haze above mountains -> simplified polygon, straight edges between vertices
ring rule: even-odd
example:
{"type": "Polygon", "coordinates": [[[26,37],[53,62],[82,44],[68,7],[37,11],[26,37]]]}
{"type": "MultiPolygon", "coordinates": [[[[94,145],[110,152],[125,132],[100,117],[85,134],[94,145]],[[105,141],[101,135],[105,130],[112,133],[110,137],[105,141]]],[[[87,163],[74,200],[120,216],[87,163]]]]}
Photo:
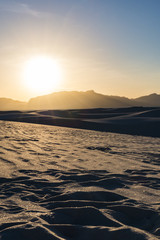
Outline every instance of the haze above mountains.
{"type": "Polygon", "coordinates": [[[153,107],[160,107],[160,94],[154,93],[146,96],[138,97],[140,98],[131,99],[124,97],[114,96],[110,96],[97,93],[91,90],[85,92],[73,91],[56,92],[46,95],[36,97],[31,99],[27,102],[23,102],[14,100],[9,98],[0,98],[0,111],[17,110],[29,110],[52,109],[76,109],[97,108],[113,108],[130,107],[134,106],[153,107]]]}

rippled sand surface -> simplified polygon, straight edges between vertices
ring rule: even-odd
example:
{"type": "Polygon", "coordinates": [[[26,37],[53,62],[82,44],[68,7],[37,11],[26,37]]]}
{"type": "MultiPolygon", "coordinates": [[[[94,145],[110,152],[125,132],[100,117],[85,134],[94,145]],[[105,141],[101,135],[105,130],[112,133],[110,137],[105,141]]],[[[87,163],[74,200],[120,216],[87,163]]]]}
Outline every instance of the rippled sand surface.
{"type": "Polygon", "coordinates": [[[5,240],[33,240],[72,239],[76,240],[83,239],[139,239],[160,239],[160,138],[145,137],[85,130],[64,128],[59,127],[22,123],[0,121],[0,233],[0,239],[5,240]]]}

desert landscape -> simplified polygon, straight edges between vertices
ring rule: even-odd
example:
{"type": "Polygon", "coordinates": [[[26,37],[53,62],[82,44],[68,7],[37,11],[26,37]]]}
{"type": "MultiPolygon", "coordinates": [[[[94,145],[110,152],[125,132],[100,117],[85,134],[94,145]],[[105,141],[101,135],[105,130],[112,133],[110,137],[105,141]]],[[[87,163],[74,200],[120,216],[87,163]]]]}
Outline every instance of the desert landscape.
{"type": "Polygon", "coordinates": [[[127,108],[110,108],[82,109],[60,110],[43,110],[21,111],[0,111],[0,120],[14,121],[32,123],[58,126],[76,128],[92,130],[110,132],[129,134],[135,135],[156,137],[160,137],[160,107],[129,107],[127,108]]]}
{"type": "Polygon", "coordinates": [[[160,13],[160,1],[156,0],[91,0],[6,0],[0,2],[0,159],[0,240],[160,240],[160,67],[160,13]]]}
{"type": "Polygon", "coordinates": [[[31,239],[41,240],[62,239],[105,239],[134,239],[138,240],[159,239],[160,235],[160,204],[159,200],[160,192],[160,168],[159,164],[160,158],[160,145],[159,138],[95,131],[45,125],[4,121],[0,121],[0,160],[1,164],[0,173],[0,184],[1,188],[0,199],[0,239],[5,240],[17,239],[18,240],[22,239],[26,240],[31,239]]]}

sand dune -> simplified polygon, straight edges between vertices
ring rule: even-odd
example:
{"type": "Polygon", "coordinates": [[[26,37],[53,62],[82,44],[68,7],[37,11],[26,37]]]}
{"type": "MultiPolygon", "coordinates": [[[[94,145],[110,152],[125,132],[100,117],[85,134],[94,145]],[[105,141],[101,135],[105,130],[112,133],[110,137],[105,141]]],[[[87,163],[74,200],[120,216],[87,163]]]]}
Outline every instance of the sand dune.
{"type": "Polygon", "coordinates": [[[27,240],[32,239],[36,240],[67,239],[72,239],[76,240],[83,239],[139,239],[160,239],[160,233],[160,147],[159,138],[125,135],[84,130],[32,124],[26,123],[17,123],[0,121],[0,161],[1,165],[0,172],[0,185],[1,189],[0,196],[0,239],[5,240],[22,239],[27,240]]]}
{"type": "Polygon", "coordinates": [[[160,137],[160,108],[145,107],[131,107],[127,108],[103,108],[91,109],[87,109],[63,110],[54,110],[32,111],[0,111],[0,120],[16,121],[21,122],[36,123],[48,125],[62,126],[67,127],[83,129],[103,131],[120,133],[136,135],[156,137],[160,137]]]}

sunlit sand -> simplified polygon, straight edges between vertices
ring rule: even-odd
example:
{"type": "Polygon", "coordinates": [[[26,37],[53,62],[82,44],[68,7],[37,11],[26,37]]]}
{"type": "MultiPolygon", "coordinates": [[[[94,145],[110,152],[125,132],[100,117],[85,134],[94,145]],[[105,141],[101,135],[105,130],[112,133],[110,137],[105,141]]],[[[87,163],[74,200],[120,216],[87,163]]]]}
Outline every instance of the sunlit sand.
{"type": "Polygon", "coordinates": [[[0,240],[160,240],[160,49],[160,0],[106,0],[102,1],[84,0],[28,0],[0,0],[0,7],[0,240]]]}
{"type": "Polygon", "coordinates": [[[45,239],[93,239],[97,240],[99,235],[103,239],[158,239],[160,218],[159,211],[159,194],[160,168],[159,163],[160,157],[159,146],[160,148],[159,138],[135,136],[65,128],[24,123],[15,123],[0,121],[0,157],[1,165],[0,174],[1,176],[0,181],[1,191],[0,196],[1,208],[0,217],[1,227],[0,231],[1,239],[5,239],[9,240],[14,239],[35,239],[40,240],[45,239]]]}

